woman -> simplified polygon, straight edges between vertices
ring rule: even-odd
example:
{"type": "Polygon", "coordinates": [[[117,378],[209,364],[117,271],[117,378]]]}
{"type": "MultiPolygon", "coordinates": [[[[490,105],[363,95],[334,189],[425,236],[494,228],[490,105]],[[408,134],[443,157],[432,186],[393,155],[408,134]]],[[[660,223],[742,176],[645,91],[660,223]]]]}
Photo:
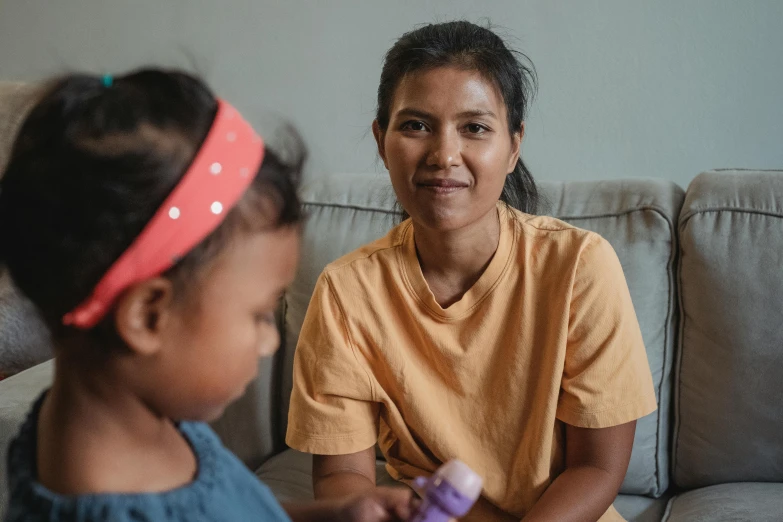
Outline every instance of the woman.
{"type": "Polygon", "coordinates": [[[642,339],[619,260],[603,238],[549,217],[535,216],[538,197],[533,179],[519,156],[534,76],[495,33],[466,21],[425,26],[402,36],[386,55],[378,93],[378,111],[372,129],[398,199],[409,218],[382,238],[327,266],[317,283],[297,347],[287,443],[313,455],[314,486],[317,497],[333,497],[375,486],[374,444],[378,442],[393,478],[408,482],[454,457],[463,460],[485,479],[484,495],[465,520],[623,520],[611,505],[627,471],[637,419],[656,410],[656,400],[642,339]]]}

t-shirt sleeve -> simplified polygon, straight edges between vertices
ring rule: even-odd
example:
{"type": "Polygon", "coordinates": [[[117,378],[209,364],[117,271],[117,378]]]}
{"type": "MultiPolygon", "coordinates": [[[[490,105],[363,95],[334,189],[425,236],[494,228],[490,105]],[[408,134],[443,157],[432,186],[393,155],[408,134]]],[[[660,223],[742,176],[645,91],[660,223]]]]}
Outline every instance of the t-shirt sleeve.
{"type": "Polygon", "coordinates": [[[300,334],[294,358],[293,388],[289,411],[286,441],[290,447],[308,453],[327,455],[338,455],[358,452],[373,446],[378,438],[379,405],[374,399],[374,386],[367,362],[352,342],[343,310],[327,274],[322,274],[317,283],[300,334]]]}
{"type": "Polygon", "coordinates": [[[594,234],[583,248],[576,268],[569,311],[569,320],[565,360],[557,411],[557,418],[570,425],[589,428],[599,428],[619,425],[642,417],[654,411],[657,406],[651,374],[639,326],[619,259],[607,241],[594,234]]]}

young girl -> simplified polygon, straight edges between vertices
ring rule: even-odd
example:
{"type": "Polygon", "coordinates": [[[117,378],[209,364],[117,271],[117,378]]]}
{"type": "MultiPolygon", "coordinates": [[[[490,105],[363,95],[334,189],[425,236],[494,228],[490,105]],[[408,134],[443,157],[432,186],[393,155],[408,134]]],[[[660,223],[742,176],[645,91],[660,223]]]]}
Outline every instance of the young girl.
{"type": "MultiPolygon", "coordinates": [[[[214,97],[200,81],[186,74],[147,69],[117,78],[73,75],[54,82],[24,122],[13,148],[0,190],[0,244],[5,263],[19,288],[34,302],[51,329],[56,346],[56,370],[52,387],[37,401],[9,453],[10,504],[7,521],[237,521],[290,519],[271,494],[221,443],[203,422],[218,417],[256,375],[258,358],[274,354],[279,342],[273,314],[278,298],[294,276],[298,255],[300,210],[296,192],[302,156],[289,163],[270,150],[230,105],[214,97]]],[[[390,520],[408,516],[409,492],[378,489],[368,494],[288,510],[295,520],[390,520]]]]}
{"type": "Polygon", "coordinates": [[[460,458],[484,478],[483,497],[465,520],[586,521],[622,519],[611,506],[623,480],[630,458],[636,420],[657,408],[643,342],[620,264],[610,245],[601,237],[550,217],[536,216],[536,185],[519,156],[534,79],[531,72],[494,32],[465,21],[424,26],[402,36],[386,55],[379,86],[377,116],[372,129],[399,202],[410,218],[379,240],[327,266],[316,286],[297,346],[287,442],[292,447],[314,454],[314,485],[317,497],[333,497],[375,486],[374,443],[378,442],[393,478],[408,482],[451,458],[460,458]]]}

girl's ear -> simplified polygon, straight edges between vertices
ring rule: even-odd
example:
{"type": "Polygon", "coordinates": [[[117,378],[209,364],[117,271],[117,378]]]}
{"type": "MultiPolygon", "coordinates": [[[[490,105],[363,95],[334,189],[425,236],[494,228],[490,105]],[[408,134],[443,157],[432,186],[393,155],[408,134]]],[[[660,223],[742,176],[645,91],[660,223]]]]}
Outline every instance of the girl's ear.
{"type": "Polygon", "coordinates": [[[520,126],[519,130],[512,135],[512,147],[508,165],[507,172],[510,173],[515,169],[519,158],[520,157],[521,145],[525,132],[525,122],[522,122],[520,126]]]}
{"type": "Polygon", "coordinates": [[[133,286],[122,295],[118,302],[115,313],[115,324],[117,332],[131,351],[140,355],[152,355],[158,352],[164,345],[163,341],[165,329],[171,324],[173,315],[174,295],[173,284],[167,278],[158,277],[141,282],[133,286]]]}
{"type": "Polygon", "coordinates": [[[387,157],[386,159],[384,139],[385,137],[385,132],[382,130],[380,128],[377,120],[373,120],[372,127],[373,134],[375,138],[378,149],[378,153],[382,160],[386,169],[388,170],[387,157]]]}

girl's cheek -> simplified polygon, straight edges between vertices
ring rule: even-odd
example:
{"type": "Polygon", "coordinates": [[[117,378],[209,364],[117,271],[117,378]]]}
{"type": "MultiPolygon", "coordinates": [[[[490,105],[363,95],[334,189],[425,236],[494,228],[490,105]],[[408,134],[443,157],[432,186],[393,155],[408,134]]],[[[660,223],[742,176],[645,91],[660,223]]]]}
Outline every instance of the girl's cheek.
{"type": "Polygon", "coordinates": [[[280,337],[276,327],[272,325],[262,327],[258,344],[259,348],[259,356],[264,357],[272,355],[276,352],[279,347],[280,341],[280,337]]]}

